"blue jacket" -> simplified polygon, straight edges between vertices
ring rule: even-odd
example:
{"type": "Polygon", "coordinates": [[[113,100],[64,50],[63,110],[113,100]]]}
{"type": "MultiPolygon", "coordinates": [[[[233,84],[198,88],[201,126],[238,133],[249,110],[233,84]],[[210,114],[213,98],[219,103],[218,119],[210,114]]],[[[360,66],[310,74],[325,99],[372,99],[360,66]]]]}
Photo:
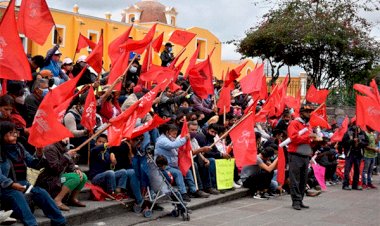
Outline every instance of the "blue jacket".
{"type": "Polygon", "coordinates": [[[156,142],[155,149],[155,158],[159,155],[161,155],[165,156],[168,161],[169,166],[178,168],[178,153],[177,149],[186,143],[186,139],[185,137],[181,138],[179,137],[174,141],[170,140],[166,135],[162,134],[157,140],[156,142]]]}
{"type": "Polygon", "coordinates": [[[19,143],[12,145],[1,145],[1,150],[2,154],[0,156],[0,185],[1,189],[8,188],[14,182],[16,182],[16,177],[15,179],[11,170],[11,166],[14,167],[11,160],[15,160],[21,157],[23,157],[26,166],[32,168],[39,169],[43,167],[47,162],[43,155],[41,158],[39,158],[28,153],[23,146],[19,143]]]}

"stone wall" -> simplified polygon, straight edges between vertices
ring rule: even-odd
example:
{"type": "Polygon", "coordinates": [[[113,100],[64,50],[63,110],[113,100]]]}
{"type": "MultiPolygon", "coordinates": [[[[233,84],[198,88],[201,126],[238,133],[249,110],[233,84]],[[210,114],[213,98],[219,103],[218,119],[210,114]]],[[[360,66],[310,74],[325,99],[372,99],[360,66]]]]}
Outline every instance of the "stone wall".
{"type": "Polygon", "coordinates": [[[327,107],[327,113],[329,121],[330,124],[334,119],[340,126],[341,123],[344,119],[346,115],[351,119],[351,118],[355,116],[355,107],[347,107],[344,106],[340,107],[327,107]]]}

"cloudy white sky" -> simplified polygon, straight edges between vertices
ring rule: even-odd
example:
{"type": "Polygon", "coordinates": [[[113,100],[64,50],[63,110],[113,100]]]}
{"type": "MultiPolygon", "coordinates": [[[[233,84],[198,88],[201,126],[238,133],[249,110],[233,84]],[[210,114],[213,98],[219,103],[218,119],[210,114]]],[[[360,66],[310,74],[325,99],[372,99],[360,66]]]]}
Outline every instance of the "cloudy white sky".
{"type": "MultiPolygon", "coordinates": [[[[223,42],[233,39],[239,39],[245,37],[245,31],[258,24],[263,14],[267,12],[272,6],[268,4],[264,4],[255,5],[253,0],[159,0],[163,5],[175,7],[179,13],[177,17],[177,26],[185,28],[195,26],[205,28],[212,32],[223,42]]],[[[47,0],[49,7],[71,11],[74,4],[78,4],[80,13],[104,18],[105,12],[111,12],[114,20],[121,20],[121,10],[141,0],[47,0]]],[[[362,14],[372,22],[377,23],[372,33],[376,37],[380,40],[380,12],[362,14]]],[[[235,45],[223,45],[222,59],[240,59],[241,55],[235,51],[235,45]]]]}

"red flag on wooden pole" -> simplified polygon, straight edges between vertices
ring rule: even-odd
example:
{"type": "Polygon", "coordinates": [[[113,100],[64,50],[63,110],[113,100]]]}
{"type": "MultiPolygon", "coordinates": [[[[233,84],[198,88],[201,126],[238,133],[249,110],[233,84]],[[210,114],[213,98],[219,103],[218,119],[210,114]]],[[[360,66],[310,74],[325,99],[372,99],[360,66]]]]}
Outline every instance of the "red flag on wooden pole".
{"type": "Polygon", "coordinates": [[[81,124],[82,125],[89,131],[93,131],[94,128],[96,124],[96,101],[94,93],[94,90],[92,86],[90,86],[86,99],[82,115],[81,124]]]}
{"type": "Polygon", "coordinates": [[[15,16],[15,0],[11,0],[4,14],[0,23],[0,78],[11,80],[32,80],[32,77],[29,63],[23,48],[17,29],[16,21],[15,16]]]}
{"type": "Polygon", "coordinates": [[[128,40],[130,35],[131,29],[132,31],[133,26],[132,26],[121,35],[116,38],[109,44],[108,49],[108,54],[111,60],[111,64],[114,65],[119,57],[121,56],[124,51],[125,53],[125,49],[120,47],[121,45],[126,43],[128,40]]]}
{"type": "Polygon", "coordinates": [[[96,43],[95,43],[86,37],[84,36],[80,33],[78,38],[78,42],[76,50],[76,53],[79,53],[81,49],[86,48],[84,47],[89,47],[93,50],[96,46],[96,43]]]}
{"type": "Polygon", "coordinates": [[[175,44],[177,44],[181,46],[186,47],[189,43],[196,35],[196,34],[187,31],[179,30],[175,30],[172,34],[170,38],[169,37],[169,42],[171,42],[175,44]]]}
{"type": "Polygon", "coordinates": [[[329,90],[326,89],[322,90],[317,90],[315,86],[312,84],[309,88],[307,92],[306,99],[309,102],[314,103],[321,104],[325,102],[329,93],[329,90]]]}
{"type": "MultiPolygon", "coordinates": [[[[179,168],[183,176],[185,176],[190,168],[192,164],[191,158],[192,158],[191,152],[192,148],[189,138],[184,145],[179,148],[178,153],[178,162],[179,168]]],[[[183,126],[182,128],[180,137],[182,138],[188,135],[188,127],[186,118],[184,118],[183,126]]]]}
{"type": "Polygon", "coordinates": [[[342,123],[341,127],[336,130],[330,139],[331,142],[340,142],[343,138],[345,133],[347,132],[348,128],[349,120],[347,115],[342,123]]]}
{"type": "Polygon", "coordinates": [[[40,45],[44,44],[51,31],[53,26],[55,25],[54,21],[47,4],[45,0],[22,0],[21,2],[20,9],[18,17],[18,26],[20,33],[23,33],[27,37],[40,45]]]}
{"type": "Polygon", "coordinates": [[[231,130],[230,134],[233,144],[234,151],[234,155],[236,160],[236,165],[239,167],[243,167],[248,165],[252,165],[256,163],[257,157],[256,141],[254,128],[255,122],[255,116],[252,112],[250,116],[249,116],[242,122],[237,126],[231,130]]]}
{"type": "Polygon", "coordinates": [[[102,71],[103,65],[103,60],[102,62],[103,54],[103,29],[101,32],[99,41],[95,48],[94,48],[90,54],[86,59],[86,62],[98,73],[100,73],[102,71]]]}

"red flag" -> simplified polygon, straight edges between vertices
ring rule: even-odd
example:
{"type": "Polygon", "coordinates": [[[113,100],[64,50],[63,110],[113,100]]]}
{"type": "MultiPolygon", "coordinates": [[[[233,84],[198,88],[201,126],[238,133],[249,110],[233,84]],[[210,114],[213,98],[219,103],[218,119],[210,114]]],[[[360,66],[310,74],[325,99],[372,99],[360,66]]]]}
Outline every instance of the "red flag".
{"type": "Polygon", "coordinates": [[[173,93],[174,93],[178,90],[181,90],[182,88],[182,87],[178,85],[173,81],[174,82],[170,82],[169,87],[170,91],[173,93]]]}
{"type": "Polygon", "coordinates": [[[324,103],[321,105],[310,114],[310,119],[309,123],[311,127],[315,127],[320,126],[320,127],[330,129],[331,127],[328,123],[327,115],[326,110],[326,106],[324,103]]]}
{"type": "Polygon", "coordinates": [[[98,73],[100,73],[102,71],[102,67],[103,61],[102,63],[103,53],[103,29],[101,32],[99,41],[95,48],[94,48],[90,54],[86,59],[86,62],[98,73]]]}
{"type": "Polygon", "coordinates": [[[1,96],[7,94],[7,81],[8,80],[4,79],[3,78],[1,86],[2,90],[1,94],[0,95],[1,96]]]}
{"type": "Polygon", "coordinates": [[[234,155],[236,160],[236,165],[239,167],[243,167],[248,165],[252,165],[256,163],[257,156],[256,143],[255,133],[254,129],[255,121],[255,116],[252,112],[251,115],[246,118],[238,125],[231,130],[230,134],[233,144],[234,151],[234,155]]]}
{"type": "Polygon", "coordinates": [[[380,104],[380,96],[378,86],[376,83],[375,79],[372,79],[371,83],[370,81],[370,86],[373,90],[373,92],[376,98],[378,103],[380,104]]]}
{"type": "Polygon", "coordinates": [[[20,7],[18,18],[18,26],[20,33],[23,33],[27,37],[40,45],[44,44],[52,29],[55,24],[53,18],[47,5],[45,0],[22,0],[20,7]]]}
{"type": "Polygon", "coordinates": [[[179,30],[175,30],[172,34],[170,38],[169,37],[169,42],[171,42],[175,44],[182,45],[180,46],[186,47],[189,43],[196,35],[196,34],[190,32],[179,30]]]}
{"type": "Polygon", "coordinates": [[[131,139],[132,134],[135,127],[138,113],[137,114],[138,110],[137,110],[133,112],[133,113],[128,119],[126,123],[122,132],[122,137],[124,138],[131,139]]]}
{"type": "MultiPolygon", "coordinates": [[[[188,139],[184,145],[179,148],[178,153],[178,162],[179,168],[183,176],[185,176],[192,165],[192,153],[191,155],[192,148],[190,140],[188,139]]],[[[189,135],[187,121],[185,117],[184,116],[183,128],[182,126],[181,134],[181,138],[185,137],[188,133],[189,135]]]]}
{"type": "Polygon", "coordinates": [[[146,132],[158,127],[159,126],[171,120],[169,119],[171,118],[166,119],[162,119],[162,118],[155,114],[153,117],[153,119],[148,122],[147,122],[140,126],[133,129],[133,134],[132,132],[131,139],[132,139],[141,135],[146,132]]]}
{"type": "Polygon", "coordinates": [[[265,78],[264,71],[264,64],[262,64],[256,68],[252,71],[246,76],[240,80],[240,82],[241,88],[243,93],[250,94],[254,92],[260,92],[264,87],[263,88],[262,78],[265,78]]]}
{"type": "Polygon", "coordinates": [[[162,45],[164,34],[164,32],[162,32],[152,43],[152,47],[154,50],[154,51],[158,53],[159,52],[160,52],[162,45]]]}
{"type": "MultiPolygon", "coordinates": [[[[129,60],[129,52],[123,52],[121,55],[112,66],[112,67],[109,74],[107,84],[111,85],[112,84],[121,76],[125,73],[129,63],[128,58],[129,60]]],[[[119,83],[113,88],[116,90],[121,90],[121,83],[119,83]]]]}
{"type": "Polygon", "coordinates": [[[368,130],[366,128],[366,126],[372,127],[371,128],[376,131],[380,131],[380,124],[378,121],[380,117],[380,104],[374,102],[371,98],[364,96],[357,95],[356,98],[356,124],[364,130],[368,130]]]}
{"type": "Polygon", "coordinates": [[[125,44],[121,45],[120,48],[124,48],[126,51],[130,51],[135,52],[139,54],[142,54],[145,49],[152,41],[153,40],[157,24],[154,24],[149,31],[142,40],[136,40],[128,39],[125,44]]]}
{"type": "Polygon", "coordinates": [[[285,99],[285,103],[288,107],[293,109],[294,111],[294,116],[297,117],[299,116],[299,113],[301,102],[300,103],[301,99],[300,90],[299,90],[296,97],[290,96],[286,96],[285,99]]]}
{"type": "Polygon", "coordinates": [[[314,103],[321,104],[325,102],[329,93],[329,90],[326,89],[322,90],[317,90],[315,86],[312,84],[308,90],[307,92],[306,99],[309,102],[314,103]]]}
{"type": "Polygon", "coordinates": [[[331,142],[340,142],[343,138],[344,134],[347,132],[348,128],[349,120],[347,115],[342,123],[341,127],[336,130],[330,139],[331,142]]]}
{"type": "MultiPolygon", "coordinates": [[[[224,86],[229,86],[234,83],[233,82],[233,81],[240,77],[241,72],[244,67],[245,67],[248,62],[249,61],[247,61],[243,63],[231,71],[226,75],[226,80],[225,78],[224,86]]],[[[235,87],[230,87],[233,88],[235,87]]]]}
{"type": "MultiPolygon", "coordinates": [[[[126,110],[121,113],[121,114],[114,118],[113,118],[109,121],[111,125],[108,129],[108,142],[109,146],[119,146],[123,137],[123,131],[124,131],[128,121],[131,117],[133,118],[134,113],[137,109],[138,107],[139,101],[137,101],[126,110]]],[[[130,119],[129,124],[130,125],[131,124],[131,120],[130,119]]]]}
{"type": "Polygon", "coordinates": [[[84,36],[80,33],[78,38],[78,42],[76,50],[76,53],[79,53],[81,49],[86,48],[84,47],[89,47],[93,50],[96,46],[96,43],[95,43],[86,37],[84,36]]]}
{"type": "Polygon", "coordinates": [[[125,49],[120,47],[122,44],[126,43],[129,38],[130,33],[133,27],[132,25],[130,28],[121,35],[115,39],[109,44],[108,49],[108,54],[111,60],[111,64],[113,65],[115,64],[117,59],[121,56],[124,51],[125,53],[125,49]]]}
{"type": "Polygon", "coordinates": [[[149,46],[146,48],[144,60],[142,65],[141,66],[141,73],[144,73],[148,71],[153,61],[152,60],[152,48],[153,47],[149,46]]]}
{"type": "Polygon", "coordinates": [[[137,116],[138,118],[142,118],[146,116],[146,115],[150,110],[152,108],[153,102],[157,96],[160,92],[164,91],[170,82],[169,80],[165,80],[156,86],[142,97],[139,101],[138,114],[137,116]]]}
{"type": "Polygon", "coordinates": [[[198,57],[200,50],[200,45],[198,45],[196,50],[190,59],[189,64],[187,68],[186,72],[184,76],[186,78],[189,74],[190,70],[193,69],[193,68],[195,65],[198,58],[198,57]]]}
{"type": "Polygon", "coordinates": [[[192,87],[195,94],[203,99],[207,98],[209,94],[210,95],[213,95],[214,92],[212,67],[211,64],[209,56],[206,60],[194,66],[192,70],[190,70],[189,76],[189,80],[191,87],[192,87]]]}
{"type": "Polygon", "coordinates": [[[88,183],[85,183],[85,187],[90,189],[94,197],[94,200],[99,201],[104,201],[105,199],[110,197],[110,195],[105,192],[101,187],[88,183]]]}
{"type": "Polygon", "coordinates": [[[262,78],[262,84],[260,92],[260,95],[259,95],[261,99],[267,99],[268,97],[268,90],[266,81],[266,77],[264,75],[262,78]]]}
{"type": "Polygon", "coordinates": [[[227,113],[230,111],[231,99],[231,87],[229,86],[223,86],[220,93],[219,99],[217,103],[217,107],[219,108],[219,114],[222,114],[227,113]]]}
{"type": "Polygon", "coordinates": [[[93,131],[94,128],[96,124],[96,101],[94,93],[94,90],[92,86],[90,86],[85,103],[82,116],[81,123],[87,130],[92,131],[93,131]]]}
{"type": "Polygon", "coordinates": [[[140,75],[140,79],[143,81],[150,82],[155,82],[160,83],[164,80],[166,79],[168,80],[172,80],[174,77],[176,71],[171,68],[167,67],[163,67],[152,64],[148,72],[143,73],[140,75]]]}
{"type": "Polygon", "coordinates": [[[11,80],[32,80],[31,72],[29,63],[24,51],[17,29],[14,10],[15,6],[15,0],[11,0],[4,14],[0,23],[0,78],[11,80]]]}
{"type": "Polygon", "coordinates": [[[372,80],[370,84],[370,86],[368,86],[360,84],[354,84],[353,88],[362,94],[363,94],[369,97],[375,101],[380,104],[380,97],[377,85],[375,81],[376,80],[372,80]]]}
{"type": "MultiPolygon", "coordinates": [[[[53,109],[60,105],[70,98],[74,96],[74,93],[76,89],[76,86],[78,82],[82,76],[86,68],[83,68],[82,70],[75,78],[61,84],[49,92],[44,98],[45,101],[45,99],[49,99],[49,104],[52,105],[53,109]]],[[[69,106],[67,105],[66,109],[69,106]]]]}
{"type": "MultiPolygon", "coordinates": [[[[285,179],[285,165],[286,167],[285,156],[284,151],[282,147],[278,146],[278,157],[277,174],[277,180],[280,185],[284,185],[285,179]]],[[[280,141],[279,143],[281,143],[280,141]]]]}
{"type": "Polygon", "coordinates": [[[51,144],[55,143],[65,138],[69,137],[73,137],[73,135],[67,128],[57,121],[57,114],[53,110],[52,106],[44,99],[37,111],[32,125],[29,130],[30,134],[28,141],[30,144],[36,147],[44,147],[51,144]]]}

